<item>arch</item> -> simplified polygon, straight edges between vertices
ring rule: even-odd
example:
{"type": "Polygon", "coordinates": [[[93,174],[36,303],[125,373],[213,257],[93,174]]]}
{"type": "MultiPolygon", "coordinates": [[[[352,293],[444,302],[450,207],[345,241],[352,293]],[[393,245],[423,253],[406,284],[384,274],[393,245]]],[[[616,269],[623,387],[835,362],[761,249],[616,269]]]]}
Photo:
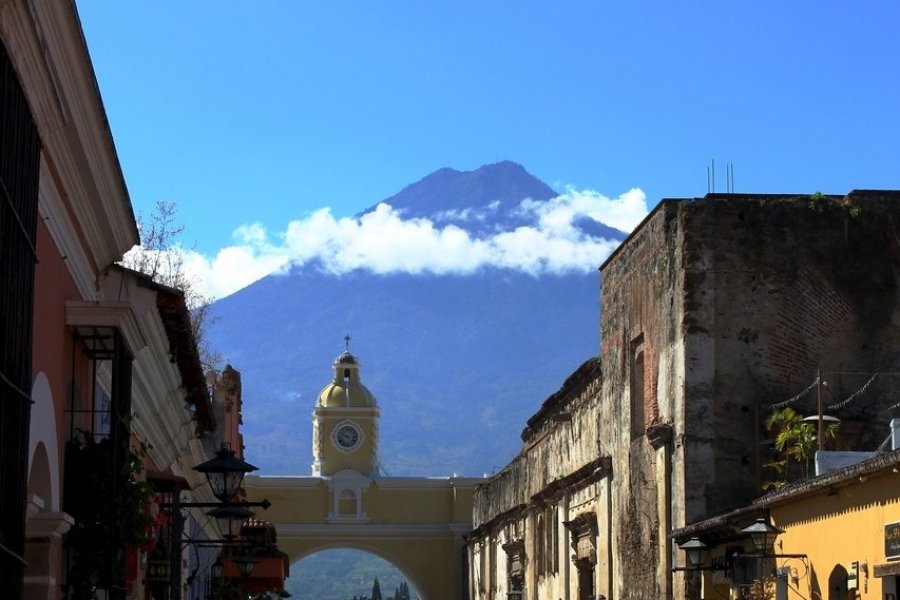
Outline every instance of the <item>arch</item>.
{"type": "MultiPolygon", "coordinates": [[[[290,556],[291,570],[295,572],[294,565],[304,560],[325,552],[340,550],[349,550],[358,551],[373,555],[386,562],[395,568],[422,600],[430,600],[426,593],[427,589],[421,580],[425,578],[427,573],[417,579],[415,572],[402,564],[402,558],[399,562],[395,556],[376,545],[349,541],[343,542],[323,543],[309,548],[300,554],[290,556]]],[[[388,591],[382,588],[383,592],[388,591]]]]}
{"type": "Polygon", "coordinates": [[[829,575],[828,584],[828,589],[827,600],[848,600],[848,573],[845,567],[837,563],[829,575]]]}
{"type": "Polygon", "coordinates": [[[46,474],[47,481],[34,481],[46,496],[40,496],[44,503],[44,510],[51,512],[60,511],[60,482],[59,449],[55,407],[49,380],[44,372],[39,372],[35,377],[32,387],[31,395],[34,403],[31,410],[29,437],[29,477],[28,490],[32,494],[32,475],[42,478],[46,474]],[[38,459],[45,461],[45,465],[38,465],[39,472],[35,471],[35,459],[39,449],[42,454],[38,459]]]}
{"type": "Polygon", "coordinates": [[[468,567],[465,555],[464,535],[471,530],[471,523],[461,519],[471,514],[471,494],[480,479],[468,478],[385,477],[373,479],[349,469],[327,477],[281,476],[247,477],[244,481],[250,501],[276,497],[280,500],[267,511],[266,519],[276,527],[279,548],[291,563],[322,550],[345,548],[360,550],[382,558],[396,567],[425,600],[453,600],[463,596],[468,567]],[[359,517],[340,515],[338,503],[342,495],[350,501],[345,491],[353,492],[359,517]]]}

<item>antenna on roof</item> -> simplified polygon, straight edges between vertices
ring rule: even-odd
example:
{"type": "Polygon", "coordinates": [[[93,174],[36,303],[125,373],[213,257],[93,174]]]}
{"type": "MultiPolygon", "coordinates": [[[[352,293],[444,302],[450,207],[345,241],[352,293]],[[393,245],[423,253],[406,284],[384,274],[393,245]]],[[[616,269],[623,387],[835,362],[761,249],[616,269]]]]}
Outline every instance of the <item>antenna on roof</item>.
{"type": "Polygon", "coordinates": [[[715,162],[713,158],[710,164],[707,168],[707,193],[715,193],[715,162]]]}
{"type": "MultiPolygon", "coordinates": [[[[715,162],[713,158],[707,168],[707,193],[716,193],[715,170],[715,162]]],[[[734,167],[733,163],[726,163],[726,194],[735,194],[734,177],[734,167]]]]}

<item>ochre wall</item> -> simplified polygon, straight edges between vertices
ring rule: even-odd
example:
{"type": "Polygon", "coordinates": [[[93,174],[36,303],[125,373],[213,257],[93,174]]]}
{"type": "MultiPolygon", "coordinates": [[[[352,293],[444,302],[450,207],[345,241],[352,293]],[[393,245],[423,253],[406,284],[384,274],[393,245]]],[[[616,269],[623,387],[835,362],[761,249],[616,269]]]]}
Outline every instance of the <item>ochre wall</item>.
{"type": "MultiPolygon", "coordinates": [[[[868,583],[860,572],[859,598],[866,600],[879,600],[883,599],[882,580],[873,576],[874,565],[885,563],[884,524],[900,522],[900,475],[890,472],[845,487],[841,487],[787,504],[770,508],[773,524],[785,530],[776,543],[776,552],[785,554],[802,553],[808,555],[811,568],[809,576],[799,582],[800,595],[792,591],[791,598],[796,599],[815,597],[818,592],[825,598],[829,597],[827,587],[830,574],[836,565],[841,565],[849,571],[852,562],[868,563],[868,583]]],[[[803,568],[799,561],[787,561],[787,566],[798,568],[802,576],[803,568]]]]}
{"type": "Polygon", "coordinates": [[[463,576],[463,535],[471,529],[472,493],[476,480],[409,478],[371,479],[361,499],[365,519],[339,518],[332,514],[333,500],[328,478],[310,477],[246,477],[245,484],[250,501],[270,500],[272,507],[256,515],[276,525],[279,549],[288,554],[291,563],[316,552],[334,548],[349,548],[363,550],[381,557],[397,567],[426,600],[455,600],[461,597],[463,576]]]}

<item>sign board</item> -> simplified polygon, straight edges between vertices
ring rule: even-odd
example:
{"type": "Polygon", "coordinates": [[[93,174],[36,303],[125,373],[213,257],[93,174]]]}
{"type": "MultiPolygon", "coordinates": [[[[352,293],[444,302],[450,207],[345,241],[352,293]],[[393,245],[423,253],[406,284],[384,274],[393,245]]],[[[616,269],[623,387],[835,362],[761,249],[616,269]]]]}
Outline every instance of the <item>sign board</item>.
{"type": "Polygon", "coordinates": [[[886,559],[900,559],[900,522],[885,524],[884,528],[885,548],[885,555],[886,559]]]}

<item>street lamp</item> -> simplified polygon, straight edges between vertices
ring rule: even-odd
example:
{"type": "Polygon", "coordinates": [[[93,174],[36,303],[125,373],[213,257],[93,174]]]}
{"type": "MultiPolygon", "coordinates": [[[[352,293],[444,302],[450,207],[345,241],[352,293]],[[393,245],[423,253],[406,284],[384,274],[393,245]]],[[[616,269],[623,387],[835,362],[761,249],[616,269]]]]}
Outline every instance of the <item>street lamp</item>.
{"type": "Polygon", "coordinates": [[[244,506],[219,506],[205,513],[216,520],[220,531],[225,539],[231,540],[238,537],[242,523],[254,515],[254,513],[244,506]]]}
{"type": "MultiPolygon", "coordinates": [[[[216,508],[207,514],[217,519],[226,544],[235,544],[232,528],[235,522],[240,523],[252,514],[247,508],[251,506],[267,509],[271,504],[266,500],[255,502],[230,502],[241,486],[246,473],[256,470],[258,468],[238,458],[228,443],[222,443],[214,458],[192,468],[205,475],[214,495],[221,503],[189,502],[181,502],[180,493],[174,493],[172,501],[160,505],[171,510],[173,539],[170,578],[171,594],[173,598],[180,598],[181,578],[181,561],[183,525],[182,508],[216,508]]],[[[251,562],[244,568],[248,574],[252,571],[254,559],[250,557],[251,562]]],[[[236,562],[240,572],[242,567],[236,562]]]]}
{"type": "Polygon", "coordinates": [[[692,537],[687,541],[677,546],[682,550],[686,552],[688,560],[688,567],[699,570],[706,561],[709,550],[708,546],[696,537],[692,537]]]}
{"type": "Polygon", "coordinates": [[[223,442],[215,457],[192,468],[204,474],[207,478],[215,497],[222,502],[229,502],[241,486],[245,474],[258,469],[258,468],[236,457],[234,452],[228,443],[223,442]]]}
{"type": "Polygon", "coordinates": [[[740,532],[751,537],[752,541],[757,552],[761,554],[768,554],[770,550],[773,546],[778,535],[785,531],[768,523],[767,519],[763,518],[758,518],[753,524],[740,530],[740,532]]]}

